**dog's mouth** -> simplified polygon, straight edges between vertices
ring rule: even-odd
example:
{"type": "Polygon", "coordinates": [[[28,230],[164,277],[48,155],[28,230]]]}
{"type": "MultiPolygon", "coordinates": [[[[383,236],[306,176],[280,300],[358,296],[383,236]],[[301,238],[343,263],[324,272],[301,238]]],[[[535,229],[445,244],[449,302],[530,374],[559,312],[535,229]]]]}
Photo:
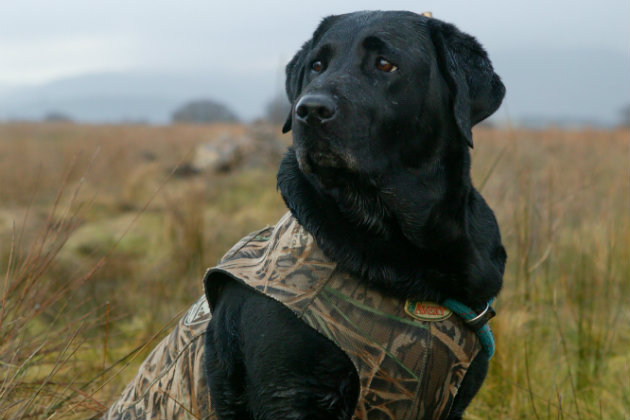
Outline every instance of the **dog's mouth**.
{"type": "Polygon", "coordinates": [[[296,155],[299,165],[301,171],[306,174],[317,173],[321,170],[327,168],[341,168],[346,167],[345,161],[340,157],[334,153],[323,151],[309,151],[302,149],[296,150],[296,155]]]}
{"type": "Polygon", "coordinates": [[[386,231],[385,220],[388,216],[388,211],[384,206],[384,202],[379,198],[377,181],[364,172],[359,172],[350,168],[346,160],[339,155],[332,152],[319,151],[315,152],[294,147],[293,152],[303,179],[313,187],[321,199],[329,200],[328,204],[333,203],[344,219],[353,225],[366,230],[374,234],[381,234],[386,231]]]}
{"type": "Polygon", "coordinates": [[[329,151],[319,151],[306,150],[302,148],[298,148],[295,152],[300,171],[314,184],[321,189],[327,190],[337,187],[341,179],[343,174],[348,172],[348,164],[346,160],[337,154],[329,151]]]}

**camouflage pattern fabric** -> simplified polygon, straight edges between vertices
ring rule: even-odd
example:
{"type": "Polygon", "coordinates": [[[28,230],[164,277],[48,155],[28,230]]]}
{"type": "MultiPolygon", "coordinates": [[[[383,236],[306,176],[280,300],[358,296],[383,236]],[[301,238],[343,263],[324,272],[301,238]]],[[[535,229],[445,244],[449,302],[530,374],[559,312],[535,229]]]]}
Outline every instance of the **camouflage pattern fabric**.
{"type": "MultiPolygon", "coordinates": [[[[179,321],[174,330],[157,345],[140,367],[136,376],[127,386],[119,398],[104,415],[102,419],[123,419],[127,420],[144,419],[166,419],[170,420],[191,419],[218,420],[211,408],[210,398],[205,371],[205,334],[211,315],[205,296],[201,296],[179,321]]],[[[241,239],[222,259],[230,257],[259,232],[255,232],[241,239]]]]}
{"type": "Polygon", "coordinates": [[[109,409],[103,419],[199,419],[218,420],[211,410],[210,398],[204,368],[205,331],[211,317],[205,297],[201,297],[178,323],[173,331],[159,343],[142,364],[135,378],[127,386],[120,397],[109,409]]]}
{"type": "Polygon", "coordinates": [[[464,321],[445,308],[435,305],[444,315],[435,320],[420,320],[405,311],[406,302],[386,296],[364,285],[356,278],[337,269],[336,264],[325,257],[311,236],[288,212],[274,228],[258,233],[207,273],[204,282],[209,300],[214,301],[216,293],[220,292],[215,276],[227,275],[286,305],[303,321],[332,341],[347,354],[356,367],[361,383],[361,389],[354,416],[355,419],[437,419],[446,417],[471,362],[482,348],[474,332],[465,326],[464,321]]]}
{"type": "MultiPolygon", "coordinates": [[[[274,228],[267,228],[249,235],[234,246],[216,267],[207,272],[203,282],[211,302],[220,291],[218,277],[227,275],[277,300],[291,309],[300,319],[333,342],[348,355],[357,370],[362,385],[353,420],[405,419],[437,419],[446,417],[469,365],[480,350],[478,339],[459,317],[436,305],[442,315],[433,321],[416,319],[409,310],[413,304],[388,297],[366,287],[355,278],[338,270],[336,264],[327,259],[309,235],[288,212],[274,228]]],[[[106,413],[105,419],[178,419],[197,418],[214,420],[204,369],[203,359],[205,330],[210,317],[206,299],[202,296],[185,315],[172,333],[161,342],[142,365],[137,376],[127,387],[120,398],[106,413]]]]}

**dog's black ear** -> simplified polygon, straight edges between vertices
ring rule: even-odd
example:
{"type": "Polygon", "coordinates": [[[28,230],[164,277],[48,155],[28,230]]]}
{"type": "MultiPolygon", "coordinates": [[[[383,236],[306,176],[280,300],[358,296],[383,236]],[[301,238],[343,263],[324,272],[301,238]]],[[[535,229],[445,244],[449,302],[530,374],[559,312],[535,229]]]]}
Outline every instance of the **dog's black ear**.
{"type": "MultiPolygon", "coordinates": [[[[307,41],[287,65],[285,69],[286,77],[285,88],[289,101],[292,105],[301,92],[303,87],[304,76],[306,69],[306,59],[313,46],[336,20],[340,16],[329,16],[324,18],[314,33],[312,39],[307,41]]],[[[285,133],[291,130],[292,122],[292,110],[291,110],[282,128],[282,132],[285,133]]]]}
{"type": "Polygon", "coordinates": [[[472,135],[472,127],[489,116],[497,110],[501,103],[505,94],[505,88],[500,78],[495,72],[486,52],[475,38],[460,31],[453,25],[434,19],[426,19],[437,54],[438,65],[448,84],[453,96],[453,111],[459,130],[466,139],[469,146],[473,148],[472,135]]]}
{"type": "MultiPolygon", "coordinates": [[[[285,68],[286,78],[285,87],[288,99],[292,107],[295,99],[300,94],[305,70],[305,60],[307,55],[311,48],[312,41],[309,39],[295,55],[285,68]]],[[[285,133],[291,130],[292,120],[292,108],[282,128],[282,132],[285,133]]]]}

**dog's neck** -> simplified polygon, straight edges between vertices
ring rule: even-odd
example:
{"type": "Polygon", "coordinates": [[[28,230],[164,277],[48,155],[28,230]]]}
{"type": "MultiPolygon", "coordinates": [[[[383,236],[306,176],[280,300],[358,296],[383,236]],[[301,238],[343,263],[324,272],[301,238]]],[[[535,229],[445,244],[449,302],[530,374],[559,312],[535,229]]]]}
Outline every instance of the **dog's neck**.
{"type": "Polygon", "coordinates": [[[479,307],[498,292],[498,287],[488,287],[484,279],[473,279],[475,258],[471,258],[475,251],[465,234],[467,206],[472,189],[469,183],[458,188],[455,196],[443,190],[426,192],[420,197],[415,185],[405,180],[391,180],[390,184],[410,191],[395,191],[389,188],[378,188],[362,182],[354,182],[351,189],[341,189],[325,195],[315,187],[300,170],[294,152],[290,149],[282,161],[278,175],[278,187],[289,209],[304,228],[312,234],[324,253],[342,269],[361,278],[386,293],[402,298],[414,297],[439,302],[447,298],[457,299],[473,307],[479,307]],[[391,195],[415,197],[413,201],[399,200],[391,195]],[[443,200],[451,200],[450,205],[442,206],[443,200]],[[459,201],[459,205],[453,206],[453,201],[459,201]]]}

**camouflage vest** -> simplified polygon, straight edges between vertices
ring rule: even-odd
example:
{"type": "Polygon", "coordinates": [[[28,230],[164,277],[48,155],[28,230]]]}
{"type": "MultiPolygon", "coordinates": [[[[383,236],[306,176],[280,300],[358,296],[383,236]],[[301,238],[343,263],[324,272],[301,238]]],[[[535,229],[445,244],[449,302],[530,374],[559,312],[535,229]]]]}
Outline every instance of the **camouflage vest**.
{"type": "MultiPolygon", "coordinates": [[[[446,417],[469,366],[481,347],[475,333],[447,309],[437,305],[409,300],[405,302],[386,296],[364,285],[354,277],[336,269],[336,264],[325,257],[310,234],[288,213],[274,226],[246,236],[228,252],[217,266],[207,272],[204,281],[207,295],[213,297],[219,292],[213,279],[219,275],[227,275],[280,302],[292,310],[298,318],[330,340],[349,356],[359,375],[361,388],[353,419],[437,419],[446,417]]],[[[207,302],[203,296],[188,312],[175,329],[151,354],[141,367],[138,375],[108,412],[106,418],[157,418],[180,419],[194,417],[212,420],[216,418],[212,412],[202,359],[205,328],[210,318],[207,302]]]]}

